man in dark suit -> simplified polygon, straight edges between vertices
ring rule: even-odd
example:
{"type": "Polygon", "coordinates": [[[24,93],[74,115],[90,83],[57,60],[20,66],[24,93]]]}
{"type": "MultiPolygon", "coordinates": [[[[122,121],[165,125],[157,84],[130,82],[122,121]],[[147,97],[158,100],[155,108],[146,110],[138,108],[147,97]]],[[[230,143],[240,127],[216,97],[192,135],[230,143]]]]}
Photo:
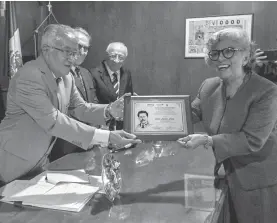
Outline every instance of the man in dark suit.
{"type": "Polygon", "coordinates": [[[76,28],[75,29],[76,35],[78,39],[79,50],[80,52],[79,56],[76,58],[75,63],[70,72],[73,76],[75,80],[75,83],[78,90],[81,95],[86,102],[93,103],[97,101],[97,98],[95,92],[94,85],[90,72],[86,69],[82,67],[81,66],[81,65],[84,61],[88,53],[89,47],[90,47],[91,37],[85,29],[78,27],[76,28]]]}
{"type": "MultiPolygon", "coordinates": [[[[95,93],[96,95],[94,103],[104,104],[112,102],[126,93],[136,94],[133,91],[131,72],[128,70],[123,68],[124,62],[128,55],[127,47],[123,43],[119,42],[114,42],[109,44],[106,50],[106,57],[101,63],[98,67],[91,69],[91,73],[93,80],[95,88],[95,93]]],[[[123,129],[123,122],[116,122],[116,129],[123,129]]],[[[115,122],[109,122],[110,130],[114,130],[115,122]]]]}

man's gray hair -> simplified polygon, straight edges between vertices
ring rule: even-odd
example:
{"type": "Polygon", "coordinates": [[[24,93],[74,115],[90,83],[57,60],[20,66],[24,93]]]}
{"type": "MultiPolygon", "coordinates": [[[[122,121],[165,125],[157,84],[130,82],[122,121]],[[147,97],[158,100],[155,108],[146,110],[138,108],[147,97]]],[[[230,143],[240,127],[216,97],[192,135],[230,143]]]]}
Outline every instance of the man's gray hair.
{"type": "Polygon", "coordinates": [[[41,42],[41,47],[43,50],[43,46],[52,46],[61,47],[61,48],[65,46],[65,40],[68,39],[72,41],[77,43],[77,37],[76,37],[74,29],[69,26],[60,24],[49,24],[44,30],[44,31],[41,42]]]}
{"type": "Polygon", "coordinates": [[[81,33],[87,37],[89,42],[89,45],[91,45],[91,37],[89,33],[83,28],[79,27],[76,27],[75,30],[76,33],[77,31],[77,39],[78,37],[78,33],[81,33]]]}
{"type": "Polygon", "coordinates": [[[115,49],[119,49],[118,48],[123,50],[125,53],[127,58],[128,54],[128,50],[125,44],[121,42],[114,42],[110,43],[107,47],[106,52],[109,53],[115,49]]]}

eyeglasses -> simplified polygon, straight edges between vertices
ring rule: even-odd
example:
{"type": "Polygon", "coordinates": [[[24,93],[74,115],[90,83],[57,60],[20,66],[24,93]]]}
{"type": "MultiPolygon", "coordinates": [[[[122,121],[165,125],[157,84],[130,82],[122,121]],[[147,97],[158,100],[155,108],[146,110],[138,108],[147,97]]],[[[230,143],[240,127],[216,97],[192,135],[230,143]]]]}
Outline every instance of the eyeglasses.
{"type": "Polygon", "coordinates": [[[85,46],[81,44],[79,44],[79,50],[80,54],[87,54],[90,47],[89,46],[85,46]]]}
{"type": "Polygon", "coordinates": [[[49,46],[49,47],[57,50],[64,53],[67,57],[76,57],[78,53],[79,52],[73,51],[69,51],[71,50],[56,48],[58,47],[49,46]]]}
{"type": "Polygon", "coordinates": [[[242,51],[245,49],[238,49],[230,47],[226,48],[225,48],[221,50],[211,50],[208,54],[209,58],[213,61],[217,61],[219,58],[221,52],[224,58],[229,59],[233,57],[236,51],[242,51]]]}
{"type": "Polygon", "coordinates": [[[110,53],[109,58],[114,61],[117,60],[120,62],[122,62],[127,58],[123,55],[119,54],[111,54],[110,53]]]}

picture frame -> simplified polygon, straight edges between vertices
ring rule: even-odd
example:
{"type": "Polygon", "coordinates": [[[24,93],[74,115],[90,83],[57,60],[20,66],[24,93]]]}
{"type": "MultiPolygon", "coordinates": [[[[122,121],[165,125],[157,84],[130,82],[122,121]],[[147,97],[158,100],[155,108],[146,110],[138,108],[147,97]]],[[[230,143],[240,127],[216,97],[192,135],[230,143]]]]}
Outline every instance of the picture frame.
{"type": "Polygon", "coordinates": [[[214,186],[214,184],[215,176],[210,175],[206,175],[196,174],[185,173],[184,176],[185,208],[187,209],[191,209],[211,212],[215,209],[217,198],[217,194],[218,196],[217,190],[214,186]]]}
{"type": "Polygon", "coordinates": [[[131,133],[136,135],[138,139],[146,141],[174,141],[189,134],[193,134],[193,126],[191,112],[191,103],[189,95],[161,95],[159,96],[129,96],[124,98],[124,130],[131,133]]]}
{"type": "Polygon", "coordinates": [[[185,18],[185,58],[204,58],[206,50],[205,44],[211,35],[216,32],[225,28],[234,27],[243,28],[249,35],[249,37],[252,41],[253,35],[253,29],[254,14],[239,14],[235,15],[215,16],[200,18],[185,18]]]}

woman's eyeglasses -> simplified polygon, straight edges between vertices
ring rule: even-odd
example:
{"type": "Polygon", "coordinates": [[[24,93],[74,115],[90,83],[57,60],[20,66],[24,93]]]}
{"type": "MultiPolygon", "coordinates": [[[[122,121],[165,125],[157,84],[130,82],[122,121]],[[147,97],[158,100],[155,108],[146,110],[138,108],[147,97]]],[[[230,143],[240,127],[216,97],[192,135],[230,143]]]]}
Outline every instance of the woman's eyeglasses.
{"type": "Polygon", "coordinates": [[[213,61],[217,61],[219,58],[221,52],[224,58],[229,59],[233,57],[236,51],[242,51],[245,49],[238,49],[230,47],[226,48],[225,48],[221,50],[211,50],[208,54],[209,58],[213,61]]]}

